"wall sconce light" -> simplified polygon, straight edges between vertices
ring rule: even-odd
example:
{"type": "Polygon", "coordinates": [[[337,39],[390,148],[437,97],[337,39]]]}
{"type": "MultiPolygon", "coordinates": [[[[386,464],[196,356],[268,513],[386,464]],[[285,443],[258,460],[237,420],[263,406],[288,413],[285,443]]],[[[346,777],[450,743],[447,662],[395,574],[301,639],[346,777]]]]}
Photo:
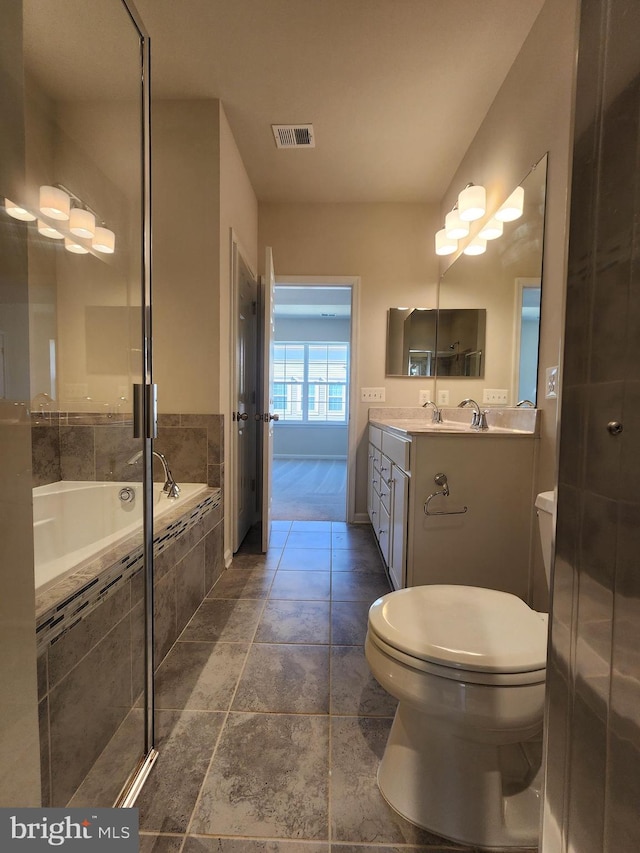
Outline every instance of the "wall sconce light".
{"type": "Polygon", "coordinates": [[[455,206],[454,209],[447,214],[445,218],[445,233],[448,238],[452,240],[456,240],[461,239],[469,235],[470,228],[467,222],[460,219],[459,212],[455,206]]]}
{"type": "Polygon", "coordinates": [[[435,251],[437,255],[449,255],[456,251],[458,247],[458,241],[447,237],[445,229],[440,229],[435,236],[435,251]]]}
{"type": "Polygon", "coordinates": [[[95,235],[92,241],[92,246],[96,251],[107,254],[113,254],[115,250],[115,235],[113,231],[104,227],[97,226],[95,230],[95,235]]]}
{"type": "Polygon", "coordinates": [[[524,200],[524,189],[519,185],[501,206],[495,214],[495,218],[503,222],[508,222],[516,220],[523,214],[524,200]]]}
{"type": "Polygon", "coordinates": [[[70,252],[76,254],[87,254],[89,250],[84,246],[76,242],[72,238],[64,237],[64,243],[65,249],[70,252]]]}
{"type": "Polygon", "coordinates": [[[498,239],[503,233],[504,227],[502,222],[494,218],[492,218],[482,227],[477,236],[483,239],[488,240],[498,239]]]}
{"type": "Polygon", "coordinates": [[[44,221],[39,219],[38,218],[37,225],[37,229],[40,234],[47,237],[54,239],[62,239],[64,235],[44,221]]]}
{"type": "Polygon", "coordinates": [[[458,197],[458,210],[460,219],[466,222],[471,222],[480,219],[486,213],[486,195],[485,188],[480,185],[469,184],[460,193],[458,197]]]}
{"type": "Polygon", "coordinates": [[[462,250],[464,254],[473,256],[478,255],[485,253],[486,249],[486,245],[487,241],[479,237],[475,237],[474,239],[470,241],[468,245],[462,250]]]}
{"type": "Polygon", "coordinates": [[[72,234],[87,239],[93,238],[95,233],[95,215],[89,210],[82,207],[73,207],[70,212],[69,221],[69,229],[72,234]]]}
{"type": "Polygon", "coordinates": [[[29,210],[16,204],[7,198],[5,198],[4,201],[6,213],[16,219],[23,221],[33,221],[37,218],[29,210]]]}
{"type": "Polygon", "coordinates": [[[39,209],[45,215],[53,219],[61,221],[68,221],[70,213],[71,198],[63,189],[53,186],[41,186],[39,193],[39,209]]]}

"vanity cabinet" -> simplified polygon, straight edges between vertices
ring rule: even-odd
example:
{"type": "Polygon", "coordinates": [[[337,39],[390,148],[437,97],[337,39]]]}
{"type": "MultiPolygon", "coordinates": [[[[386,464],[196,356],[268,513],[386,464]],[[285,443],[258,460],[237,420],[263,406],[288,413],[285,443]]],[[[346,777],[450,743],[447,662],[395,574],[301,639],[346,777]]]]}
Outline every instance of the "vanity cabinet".
{"type": "Polygon", "coordinates": [[[534,473],[538,441],[534,435],[460,432],[453,434],[441,432],[403,432],[377,424],[369,426],[369,466],[368,499],[369,516],[394,588],[437,583],[450,583],[489,587],[510,592],[526,600],[530,597],[531,554],[535,527],[534,492],[534,473]],[[428,516],[424,509],[428,498],[444,488],[434,481],[439,474],[446,474],[449,496],[437,495],[428,502],[428,516]]]}

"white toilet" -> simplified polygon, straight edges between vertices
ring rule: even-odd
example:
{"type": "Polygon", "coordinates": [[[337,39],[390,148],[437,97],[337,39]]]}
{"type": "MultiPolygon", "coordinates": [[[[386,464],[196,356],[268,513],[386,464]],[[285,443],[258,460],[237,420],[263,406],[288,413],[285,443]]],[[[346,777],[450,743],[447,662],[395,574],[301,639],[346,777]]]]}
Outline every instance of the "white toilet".
{"type": "MultiPolygon", "coordinates": [[[[485,588],[454,585],[429,585],[402,589],[379,598],[370,608],[365,653],[374,677],[399,703],[378,774],[379,789],[392,807],[412,823],[457,842],[487,848],[531,847],[538,843],[540,812],[540,737],[543,719],[547,645],[547,614],[537,613],[515,595],[485,588]]],[[[547,581],[550,575],[553,492],[544,492],[536,499],[547,581]]]]}

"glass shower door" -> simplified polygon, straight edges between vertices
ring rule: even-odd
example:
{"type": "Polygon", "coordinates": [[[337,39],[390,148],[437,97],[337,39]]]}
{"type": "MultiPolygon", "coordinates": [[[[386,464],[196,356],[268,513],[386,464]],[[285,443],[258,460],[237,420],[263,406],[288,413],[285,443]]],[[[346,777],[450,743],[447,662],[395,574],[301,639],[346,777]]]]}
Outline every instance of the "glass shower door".
{"type": "MultiPolygon", "coordinates": [[[[151,382],[148,247],[148,42],[133,9],[121,0],[23,1],[25,170],[23,180],[15,184],[2,214],[12,218],[27,247],[29,306],[29,374],[34,496],[34,537],[41,758],[43,806],[123,804],[138,772],[153,761],[152,642],[150,577],[152,556],[151,526],[144,519],[150,513],[151,444],[148,427],[134,432],[134,386],[145,387],[151,382]]],[[[142,393],[138,420],[149,425],[148,396],[142,393]]]]}

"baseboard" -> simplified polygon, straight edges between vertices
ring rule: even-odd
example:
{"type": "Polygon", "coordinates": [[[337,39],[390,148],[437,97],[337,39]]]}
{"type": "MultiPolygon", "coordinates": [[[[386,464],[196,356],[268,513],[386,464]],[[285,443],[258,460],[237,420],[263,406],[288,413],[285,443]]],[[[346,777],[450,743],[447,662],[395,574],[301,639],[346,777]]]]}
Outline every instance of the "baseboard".
{"type": "Polygon", "coordinates": [[[370,520],[367,513],[356,513],[354,515],[352,523],[357,524],[369,524],[370,520]]]}

